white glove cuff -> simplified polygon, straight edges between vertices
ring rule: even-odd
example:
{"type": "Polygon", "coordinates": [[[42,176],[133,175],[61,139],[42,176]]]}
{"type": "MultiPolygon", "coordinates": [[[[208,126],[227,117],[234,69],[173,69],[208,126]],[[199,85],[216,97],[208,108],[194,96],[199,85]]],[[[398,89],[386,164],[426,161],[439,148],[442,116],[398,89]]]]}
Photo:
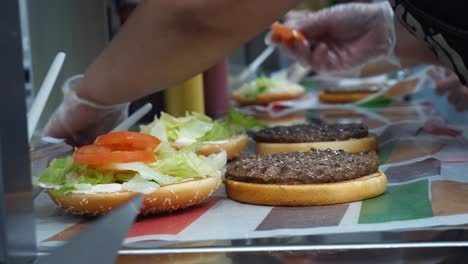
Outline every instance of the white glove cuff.
{"type": "Polygon", "coordinates": [[[119,104],[111,105],[102,105],[86,99],[80,97],[76,94],[75,89],[76,86],[84,77],[83,73],[78,75],[75,75],[67,79],[62,87],[62,91],[64,95],[68,95],[72,101],[76,102],[76,103],[88,106],[96,109],[105,110],[111,110],[117,108],[127,107],[128,103],[119,104]]]}

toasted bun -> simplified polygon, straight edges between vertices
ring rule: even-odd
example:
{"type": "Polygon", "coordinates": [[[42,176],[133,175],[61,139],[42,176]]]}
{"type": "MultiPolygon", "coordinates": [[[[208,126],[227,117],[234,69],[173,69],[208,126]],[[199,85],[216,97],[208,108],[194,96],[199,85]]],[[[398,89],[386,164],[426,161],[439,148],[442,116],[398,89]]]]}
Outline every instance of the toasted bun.
{"type": "Polygon", "coordinates": [[[325,103],[349,103],[356,102],[374,94],[374,92],[349,92],[341,93],[335,92],[331,93],[323,91],[322,90],[319,94],[319,101],[325,103]]]}
{"type": "MultiPolygon", "coordinates": [[[[217,189],[221,182],[221,176],[217,176],[187,181],[164,186],[149,194],[145,194],[140,211],[140,215],[150,215],[168,212],[177,210],[201,203],[205,200],[217,189]]],[[[139,193],[124,191],[120,192],[88,194],[71,193],[55,196],[48,190],[49,195],[56,204],[68,212],[79,215],[93,216],[106,214],[115,208],[123,204],[139,193]]]]}
{"type": "Polygon", "coordinates": [[[312,149],[327,150],[325,149],[338,150],[343,150],[347,152],[354,153],[359,153],[371,151],[376,149],[377,145],[377,141],[375,136],[371,135],[364,138],[343,140],[341,141],[333,141],[301,143],[264,143],[256,142],[256,154],[267,154],[285,152],[304,151],[308,151],[312,149]]]}
{"type": "Polygon", "coordinates": [[[272,102],[286,100],[291,100],[299,98],[303,96],[305,92],[303,91],[305,90],[293,90],[289,91],[285,91],[280,93],[265,93],[261,94],[254,99],[255,100],[248,100],[246,99],[239,93],[234,92],[233,95],[234,100],[241,106],[248,105],[267,105],[272,102]]]}
{"type": "MultiPolygon", "coordinates": [[[[245,133],[231,138],[226,141],[222,143],[206,143],[196,152],[201,155],[208,156],[211,154],[220,152],[220,149],[224,149],[227,154],[227,159],[231,159],[238,156],[247,148],[248,144],[248,137],[245,133]]],[[[181,144],[171,143],[171,147],[172,146],[177,149],[180,149],[190,144],[181,144]]]]}
{"type": "Polygon", "coordinates": [[[259,123],[263,125],[270,126],[285,126],[299,124],[307,123],[307,119],[306,116],[305,111],[300,111],[302,112],[297,112],[277,117],[272,117],[267,114],[261,114],[257,113],[256,118],[259,123]]]}
{"type": "MultiPolygon", "coordinates": [[[[123,255],[119,254],[116,260],[115,264],[146,264],[150,263],[167,264],[204,264],[227,263],[231,263],[230,259],[226,255],[226,253],[189,253],[181,254],[175,253],[173,254],[133,254],[123,255]]],[[[199,245],[194,245],[191,247],[202,247],[202,246],[206,247],[208,245],[201,244],[199,245]]]]}
{"type": "Polygon", "coordinates": [[[230,198],[240,202],[252,204],[264,205],[287,206],[298,206],[321,205],[337,204],[363,200],[381,195],[385,192],[387,184],[387,178],[383,173],[379,172],[370,175],[347,181],[332,183],[291,185],[265,184],[250,183],[228,180],[224,181],[227,194],[230,198]]]}

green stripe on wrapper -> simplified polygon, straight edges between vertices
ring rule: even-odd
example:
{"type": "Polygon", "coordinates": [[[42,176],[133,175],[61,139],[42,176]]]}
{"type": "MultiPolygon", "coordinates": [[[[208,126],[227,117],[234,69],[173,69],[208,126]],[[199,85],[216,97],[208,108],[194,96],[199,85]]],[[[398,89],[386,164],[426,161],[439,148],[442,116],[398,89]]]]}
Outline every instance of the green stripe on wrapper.
{"type": "Polygon", "coordinates": [[[388,187],[386,193],[381,196],[371,199],[363,201],[362,203],[359,220],[359,224],[383,223],[393,221],[411,220],[432,217],[432,210],[429,198],[428,187],[429,181],[427,179],[408,184],[388,187]]]}
{"type": "Polygon", "coordinates": [[[372,109],[379,108],[383,108],[387,107],[391,104],[392,104],[394,100],[388,97],[382,96],[380,95],[368,100],[366,100],[362,102],[357,104],[357,106],[361,107],[370,108],[374,108],[372,109]]]}
{"type": "Polygon", "coordinates": [[[396,145],[396,142],[391,142],[384,145],[384,146],[378,149],[378,153],[380,161],[380,164],[385,164],[394,150],[396,145]]]}

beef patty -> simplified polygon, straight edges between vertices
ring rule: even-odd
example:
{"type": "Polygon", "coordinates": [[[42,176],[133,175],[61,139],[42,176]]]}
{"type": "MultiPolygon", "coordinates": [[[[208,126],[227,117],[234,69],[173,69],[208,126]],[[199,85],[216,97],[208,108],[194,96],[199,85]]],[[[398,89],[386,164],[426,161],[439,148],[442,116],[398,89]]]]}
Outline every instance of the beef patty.
{"type": "Polygon", "coordinates": [[[225,178],[231,180],[245,182],[267,184],[286,184],[290,185],[299,184],[308,184],[337,182],[355,179],[361,177],[375,173],[378,169],[379,161],[377,154],[373,152],[357,154],[348,153],[341,150],[337,151],[327,150],[313,150],[306,152],[301,152],[279,153],[267,155],[250,155],[244,158],[231,163],[228,166],[225,174],[225,178]]]}
{"type": "Polygon", "coordinates": [[[368,129],[366,125],[362,124],[353,123],[351,124],[325,124],[321,125],[311,124],[301,124],[290,126],[280,126],[264,129],[257,132],[254,136],[255,141],[262,143],[301,143],[310,142],[333,141],[347,140],[353,138],[363,138],[368,136],[368,129]]]}

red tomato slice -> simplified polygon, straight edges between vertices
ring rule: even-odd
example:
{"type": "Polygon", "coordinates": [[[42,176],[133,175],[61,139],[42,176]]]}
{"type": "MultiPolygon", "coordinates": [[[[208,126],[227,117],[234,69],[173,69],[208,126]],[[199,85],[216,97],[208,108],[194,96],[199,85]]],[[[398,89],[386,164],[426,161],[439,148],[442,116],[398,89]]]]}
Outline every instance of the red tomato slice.
{"type": "Polygon", "coordinates": [[[115,150],[124,150],[122,151],[131,150],[152,150],[158,146],[161,140],[153,136],[145,134],[134,132],[123,131],[121,132],[112,132],[98,137],[95,141],[95,145],[111,146],[115,150]]]}
{"type": "Polygon", "coordinates": [[[281,41],[285,42],[285,44],[290,46],[295,41],[301,41],[301,42],[305,40],[305,36],[300,32],[296,30],[287,27],[282,24],[276,22],[271,25],[272,31],[272,36],[273,40],[277,41],[281,41]]]}
{"type": "Polygon", "coordinates": [[[119,150],[113,150],[110,146],[91,145],[87,145],[77,149],[74,156],[74,161],[81,164],[94,165],[102,165],[114,163],[142,162],[152,162],[157,161],[153,151],[141,150],[123,151],[119,150]]]}

